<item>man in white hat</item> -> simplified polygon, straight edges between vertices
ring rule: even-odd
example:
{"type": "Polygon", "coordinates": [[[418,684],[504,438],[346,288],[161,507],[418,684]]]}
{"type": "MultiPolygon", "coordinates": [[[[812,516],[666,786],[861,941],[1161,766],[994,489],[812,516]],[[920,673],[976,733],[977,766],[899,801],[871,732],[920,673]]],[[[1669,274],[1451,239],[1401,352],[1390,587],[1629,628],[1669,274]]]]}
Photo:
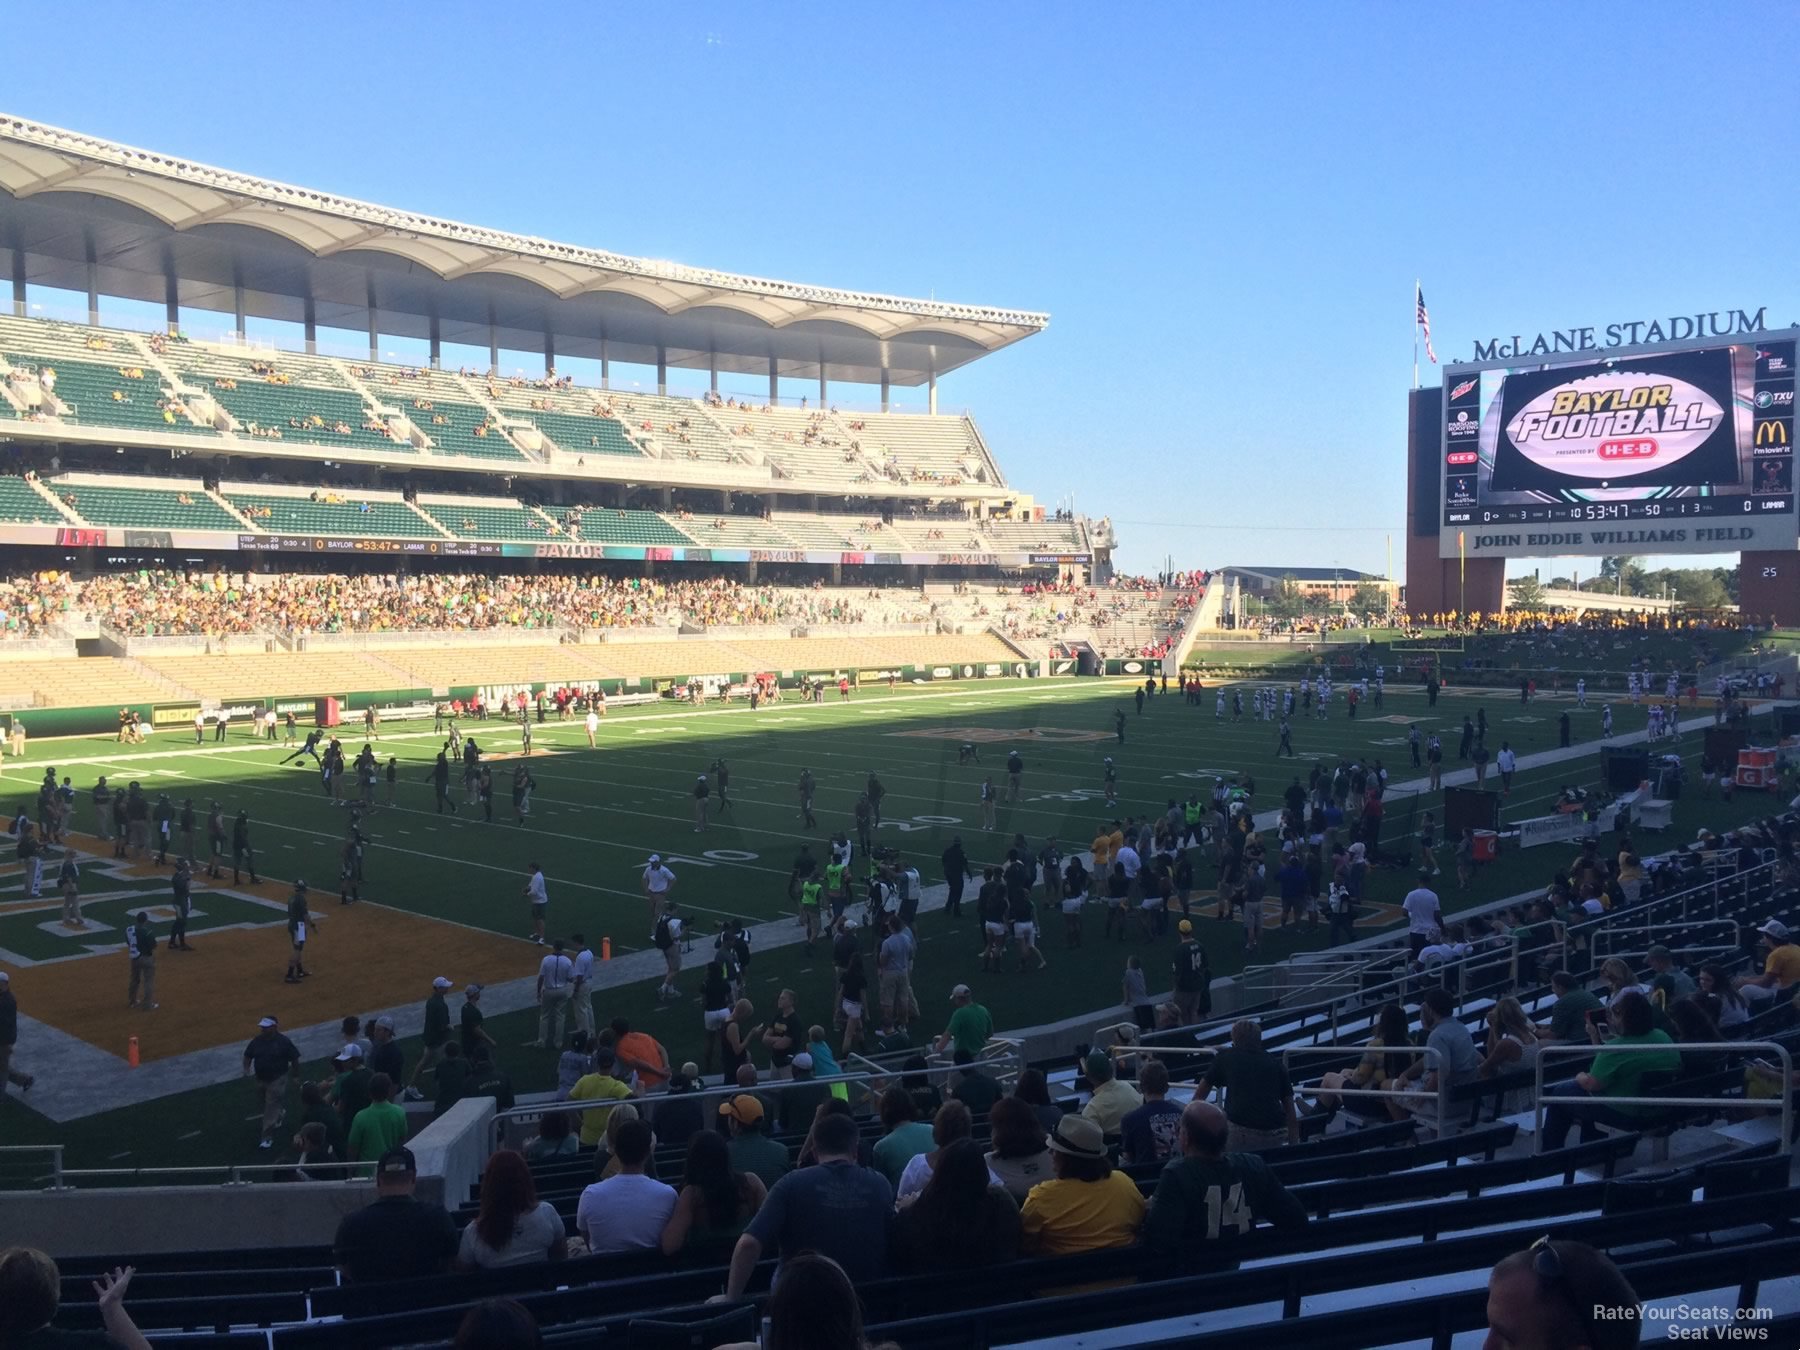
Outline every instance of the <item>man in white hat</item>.
{"type": "Polygon", "coordinates": [[[18,1037],[18,1012],[16,998],[11,990],[9,973],[0,969],[0,1095],[4,1095],[7,1085],[15,1085],[27,1091],[35,1081],[31,1075],[12,1068],[12,1060],[18,1037]]]}
{"type": "Polygon", "coordinates": [[[649,918],[650,924],[654,928],[663,905],[671,899],[676,876],[663,862],[659,854],[651,854],[642,873],[641,884],[650,906],[649,918]]]}
{"type": "Polygon", "coordinates": [[[1800,984],[1800,946],[1794,943],[1791,930],[1779,920],[1770,918],[1756,929],[1763,939],[1760,945],[1766,952],[1763,972],[1758,975],[1737,977],[1736,990],[1748,1002],[1769,1003],[1800,984]]]}

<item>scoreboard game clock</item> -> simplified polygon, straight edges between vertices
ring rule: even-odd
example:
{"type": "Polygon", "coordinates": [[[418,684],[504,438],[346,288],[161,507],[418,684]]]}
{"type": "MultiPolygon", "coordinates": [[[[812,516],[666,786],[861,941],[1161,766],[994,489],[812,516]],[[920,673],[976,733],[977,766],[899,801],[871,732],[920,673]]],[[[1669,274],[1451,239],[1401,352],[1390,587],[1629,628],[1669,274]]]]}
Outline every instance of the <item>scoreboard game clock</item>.
{"type": "Polygon", "coordinates": [[[1632,348],[1552,362],[1493,362],[1446,367],[1443,398],[1441,557],[1643,553],[1715,553],[1793,547],[1796,539],[1795,438],[1796,360],[1800,331],[1786,330],[1733,341],[1632,348]]]}

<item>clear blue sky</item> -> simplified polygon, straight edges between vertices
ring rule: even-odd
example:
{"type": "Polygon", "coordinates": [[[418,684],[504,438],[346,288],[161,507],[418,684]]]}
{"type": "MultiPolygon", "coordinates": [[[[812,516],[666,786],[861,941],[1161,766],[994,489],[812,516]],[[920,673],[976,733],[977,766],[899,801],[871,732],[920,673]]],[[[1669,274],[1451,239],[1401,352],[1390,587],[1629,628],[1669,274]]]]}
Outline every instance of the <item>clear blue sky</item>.
{"type": "Polygon", "coordinates": [[[1290,4],[1281,6],[1008,4],[623,6],[547,3],[515,11],[443,1],[429,5],[187,6],[154,22],[143,5],[82,4],[42,31],[8,65],[3,110],[182,156],[430,213],[604,248],[789,279],[1050,311],[1049,331],[945,380],[943,406],[970,408],[1021,489],[1115,519],[1129,568],[1286,563],[1384,569],[1388,534],[1401,566],[1412,281],[1422,278],[1441,358],[1468,358],[1474,337],[1766,304],[1771,325],[1800,319],[1793,248],[1793,67],[1800,17],[1795,3],[1529,5],[1290,4]]]}

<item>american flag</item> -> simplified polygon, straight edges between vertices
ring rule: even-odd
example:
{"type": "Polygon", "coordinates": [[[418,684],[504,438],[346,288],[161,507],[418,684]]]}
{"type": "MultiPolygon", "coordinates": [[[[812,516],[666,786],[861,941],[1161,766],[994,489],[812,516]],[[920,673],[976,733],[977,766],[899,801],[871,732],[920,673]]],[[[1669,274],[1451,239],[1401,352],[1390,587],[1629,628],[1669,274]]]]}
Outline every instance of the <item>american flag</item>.
{"type": "Polygon", "coordinates": [[[1416,323],[1423,332],[1427,356],[1433,364],[1438,363],[1432,343],[1429,314],[1422,293],[1422,287],[1416,282],[1416,323]]]}

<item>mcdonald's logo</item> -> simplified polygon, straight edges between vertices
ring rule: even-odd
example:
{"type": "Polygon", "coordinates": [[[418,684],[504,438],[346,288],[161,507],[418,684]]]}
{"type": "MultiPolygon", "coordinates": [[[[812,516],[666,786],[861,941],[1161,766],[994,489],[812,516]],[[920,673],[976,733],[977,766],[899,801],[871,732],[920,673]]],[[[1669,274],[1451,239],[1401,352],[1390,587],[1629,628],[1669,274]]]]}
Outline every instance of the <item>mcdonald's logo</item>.
{"type": "Polygon", "coordinates": [[[1789,432],[1786,423],[1781,421],[1763,421],[1757,423],[1755,430],[1755,446],[1771,445],[1785,445],[1789,443],[1789,432]]]}

